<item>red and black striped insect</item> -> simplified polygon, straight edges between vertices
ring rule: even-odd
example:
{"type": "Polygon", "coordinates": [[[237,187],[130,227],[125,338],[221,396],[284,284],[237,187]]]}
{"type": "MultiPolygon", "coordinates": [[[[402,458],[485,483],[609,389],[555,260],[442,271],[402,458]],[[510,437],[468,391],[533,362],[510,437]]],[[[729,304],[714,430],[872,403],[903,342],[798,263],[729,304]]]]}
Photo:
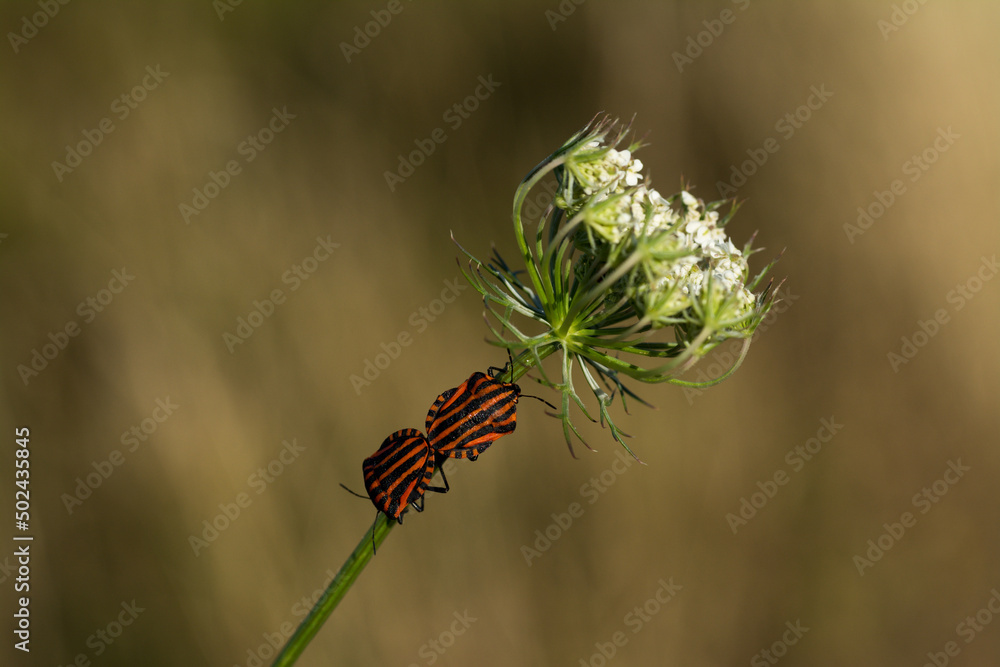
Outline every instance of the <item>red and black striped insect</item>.
{"type": "MultiPolygon", "coordinates": [[[[517,384],[504,382],[497,377],[503,373],[503,369],[491,367],[489,373],[475,372],[462,384],[441,394],[434,402],[429,411],[426,420],[427,435],[431,447],[438,456],[474,460],[495,441],[504,435],[514,432],[516,425],[516,407],[522,391],[517,384]]],[[[509,366],[513,375],[513,360],[509,366]]]]}
{"type": "Polygon", "coordinates": [[[363,462],[364,483],[370,498],[378,511],[402,524],[402,516],[408,505],[419,511],[423,511],[423,499],[426,491],[445,493],[450,488],[442,470],[443,488],[429,485],[435,469],[437,459],[426,437],[418,429],[403,429],[388,436],[377,451],[363,462]]]}

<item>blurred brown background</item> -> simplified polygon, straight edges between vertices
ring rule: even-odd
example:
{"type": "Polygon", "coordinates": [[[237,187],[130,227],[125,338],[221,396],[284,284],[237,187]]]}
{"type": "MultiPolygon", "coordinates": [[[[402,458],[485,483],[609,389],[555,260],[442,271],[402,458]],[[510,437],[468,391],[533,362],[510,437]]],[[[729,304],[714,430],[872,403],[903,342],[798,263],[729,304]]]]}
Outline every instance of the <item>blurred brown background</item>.
{"type": "MultiPolygon", "coordinates": [[[[505,358],[485,343],[481,303],[469,288],[441,310],[434,302],[459,275],[449,232],[482,258],[494,241],[513,258],[509,206],[518,180],[599,110],[629,118],[652,144],[639,154],[661,192],[675,192],[684,178],[707,200],[766,144],[779,147],[736,190],[747,202],[729,228],[738,245],[759,229],[757,267],[784,247],[785,302],[731,380],[695,396],[671,385],[637,389],[659,407],[618,419],[646,466],[618,464],[620,448],[596,424],[583,430],[599,451],[570,458],[557,424],[536,401],[522,401],[518,429],[474,463],[456,462],[448,496],[433,496],[392,535],[303,657],[302,665],[546,665],[925,664],[989,665],[1000,651],[1000,594],[997,429],[998,241],[998,9],[988,3],[556,3],[423,3],[310,3],[292,5],[3,3],[0,250],[2,281],[2,512],[13,536],[14,427],[31,429],[32,653],[14,652],[8,631],[0,658],[10,664],[187,665],[269,664],[268,642],[291,627],[371,525],[374,508],[337,488],[340,481],[361,489],[360,464],[392,430],[419,426],[436,393],[505,358]],[[447,140],[392,192],[384,175],[438,127],[447,140]],[[224,336],[279,288],[285,298],[231,354],[224,336]],[[367,387],[351,383],[402,332],[413,339],[367,387]],[[480,87],[480,77],[497,85],[463,117],[447,113],[480,87]],[[195,553],[190,537],[205,537],[205,521],[227,527],[195,553]],[[566,530],[551,525],[573,502],[583,511],[566,530]],[[885,205],[867,229],[852,229],[862,209],[885,205]],[[808,461],[793,452],[819,436],[829,441],[808,461]],[[744,525],[733,522],[744,498],[761,506],[744,525]],[[558,538],[528,564],[523,547],[537,548],[545,531],[558,538]],[[35,350],[54,357],[35,376],[27,372],[35,350]],[[207,186],[212,198],[197,215],[183,212],[207,186]],[[337,246],[325,261],[311,261],[319,238],[337,246]],[[665,605],[654,601],[662,582],[681,587],[665,605]],[[344,50],[376,18],[367,46],[344,50]],[[218,515],[240,498],[247,504],[231,522],[218,515]],[[822,419],[842,425],[830,439],[822,419]]],[[[14,606],[12,541],[0,551],[3,614],[10,620],[14,606]]]]}

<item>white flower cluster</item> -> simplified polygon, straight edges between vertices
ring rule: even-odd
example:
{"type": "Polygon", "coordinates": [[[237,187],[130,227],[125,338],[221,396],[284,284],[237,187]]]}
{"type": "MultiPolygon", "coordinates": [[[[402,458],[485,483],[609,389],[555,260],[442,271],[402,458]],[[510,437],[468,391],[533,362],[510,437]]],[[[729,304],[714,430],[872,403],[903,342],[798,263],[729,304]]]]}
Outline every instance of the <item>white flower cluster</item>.
{"type": "Polygon", "coordinates": [[[602,259],[611,256],[626,258],[633,254],[636,268],[625,286],[641,314],[658,326],[684,321],[684,311],[697,305],[698,312],[723,326],[737,323],[755,309],[756,297],[745,286],[748,276],[747,259],[718,224],[720,215],[685,190],[668,200],[643,181],[641,161],[633,158],[631,151],[602,148],[599,141],[590,141],[567,159],[566,167],[573,178],[564,179],[557,204],[581,224],[579,246],[602,259]],[[670,204],[679,200],[677,209],[670,204]]]}
{"type": "MultiPolygon", "coordinates": [[[[604,154],[602,159],[580,163],[580,173],[584,176],[583,183],[583,192],[587,195],[592,195],[596,191],[610,187],[611,191],[620,192],[624,191],[622,186],[635,187],[642,178],[640,172],[643,166],[641,161],[637,159],[632,159],[630,150],[618,151],[612,147],[604,154]]],[[[599,141],[590,141],[582,148],[582,152],[595,152],[600,153],[602,149],[599,141]]]]}

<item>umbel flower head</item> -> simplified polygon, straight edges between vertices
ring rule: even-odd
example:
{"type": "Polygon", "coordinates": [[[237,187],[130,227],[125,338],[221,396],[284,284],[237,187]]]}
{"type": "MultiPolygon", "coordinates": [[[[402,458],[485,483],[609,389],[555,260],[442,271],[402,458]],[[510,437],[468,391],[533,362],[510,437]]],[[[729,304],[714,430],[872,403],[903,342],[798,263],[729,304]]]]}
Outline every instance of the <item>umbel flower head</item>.
{"type": "Polygon", "coordinates": [[[773,261],[750,280],[748,264],[753,239],[738,249],[724,229],[738,208],[734,202],[704,202],[685,190],[665,198],[651,186],[634,154],[642,146],[636,142],[621,150],[617,148],[629,128],[608,117],[598,116],[528,174],[515,193],[513,212],[514,233],[526,268],[515,271],[495,252],[492,261],[485,264],[463,250],[470,260],[465,276],[484,299],[494,343],[518,355],[515,364],[541,371],[542,382],[563,394],[559,416],[572,453],[571,433],[582,440],[570,417],[571,402],[593,421],[572,382],[576,366],[597,400],[601,422],[607,423],[614,438],[632,454],[607,411],[617,393],[627,411],[626,395],[642,401],[623,384],[624,377],[647,383],[665,382],[700,387],[718,383],[740,366],[755,331],[774,302],[774,290],[760,286],[773,261]],[[716,346],[731,338],[744,341],[735,364],[719,377],[698,384],[678,378],[716,346]],[[524,220],[524,203],[532,190],[547,177],[554,178],[556,189],[551,206],[536,220],[524,220]],[[560,378],[549,378],[540,362],[554,352],[562,352],[560,378]],[[532,237],[526,236],[525,225],[535,228],[532,237]]]}

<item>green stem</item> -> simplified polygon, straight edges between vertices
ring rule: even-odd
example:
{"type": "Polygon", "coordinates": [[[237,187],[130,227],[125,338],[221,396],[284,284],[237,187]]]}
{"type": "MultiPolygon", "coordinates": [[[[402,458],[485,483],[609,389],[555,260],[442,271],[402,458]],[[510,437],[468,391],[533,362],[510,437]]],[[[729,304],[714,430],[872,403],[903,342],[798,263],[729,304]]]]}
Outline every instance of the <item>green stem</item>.
{"type": "MultiPolygon", "coordinates": [[[[371,530],[367,531],[320,598],[285,645],[273,663],[271,667],[286,667],[294,664],[370,561],[376,549],[381,545],[397,522],[388,520],[385,514],[379,513],[371,530]]],[[[514,357],[513,383],[524,375],[542,359],[558,349],[559,345],[548,345],[539,350],[537,358],[529,349],[514,357]]]]}
{"type": "Polygon", "coordinates": [[[521,216],[521,209],[530,191],[549,173],[565,161],[564,156],[547,163],[543,162],[521,183],[515,194],[513,210],[513,221],[516,240],[522,255],[529,277],[536,292],[543,303],[552,301],[553,291],[551,283],[543,280],[544,274],[540,273],[534,257],[526,241],[521,216]]]}
{"type": "Polygon", "coordinates": [[[359,543],[308,615],[289,639],[273,663],[272,667],[283,667],[293,665],[311,641],[371,559],[374,551],[386,538],[388,534],[397,523],[395,520],[388,521],[386,515],[379,513],[371,530],[367,531],[359,543]]]}

